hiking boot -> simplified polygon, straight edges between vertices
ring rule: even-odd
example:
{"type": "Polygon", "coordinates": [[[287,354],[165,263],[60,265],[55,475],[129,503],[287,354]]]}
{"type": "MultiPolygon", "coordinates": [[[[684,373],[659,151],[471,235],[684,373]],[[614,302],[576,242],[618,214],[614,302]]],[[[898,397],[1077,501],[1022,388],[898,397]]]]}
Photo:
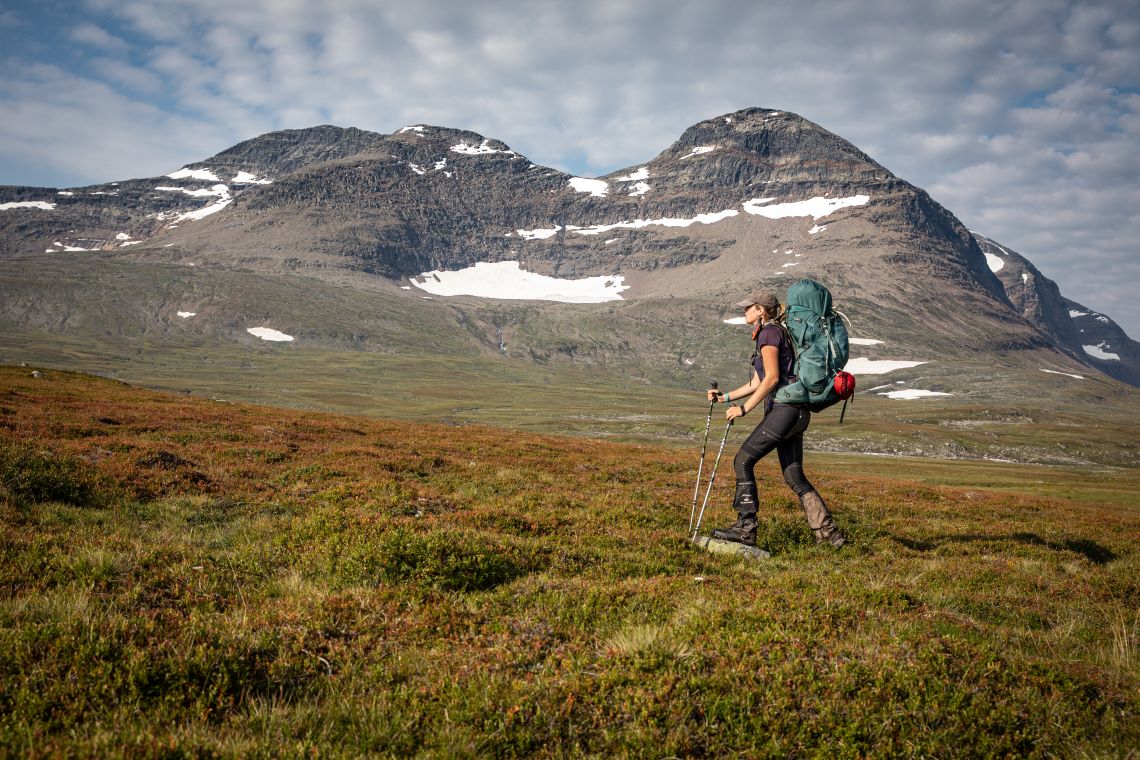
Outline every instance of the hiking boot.
{"type": "Polygon", "coordinates": [[[845,544],[846,540],[835,524],[829,511],[821,496],[815,490],[805,493],[800,497],[801,505],[808,523],[813,532],[817,543],[827,542],[837,549],[845,544]]]}
{"type": "Polygon", "coordinates": [[[714,529],[711,534],[712,538],[752,546],[756,546],[756,534],[758,523],[755,513],[739,514],[736,522],[728,528],[714,529]]]}

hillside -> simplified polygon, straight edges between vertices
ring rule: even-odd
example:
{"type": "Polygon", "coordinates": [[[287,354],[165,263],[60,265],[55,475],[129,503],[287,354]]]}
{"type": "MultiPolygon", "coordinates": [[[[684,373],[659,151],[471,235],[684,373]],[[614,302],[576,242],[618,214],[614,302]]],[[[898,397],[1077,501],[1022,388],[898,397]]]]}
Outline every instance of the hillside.
{"type": "MultiPolygon", "coordinates": [[[[816,548],[770,462],[760,467],[765,504],[761,541],[774,555],[759,565],[697,552],[684,541],[697,451],[460,426],[325,415],[161,394],[82,375],[0,367],[0,500],[4,550],[0,564],[0,754],[15,756],[520,756],[1124,756],[1140,742],[1138,679],[1140,491],[1135,469],[1103,471],[1091,482],[1086,469],[812,456],[810,470],[852,543],[839,552],[816,548]]],[[[711,507],[714,524],[726,518],[729,485],[711,507]]]]}

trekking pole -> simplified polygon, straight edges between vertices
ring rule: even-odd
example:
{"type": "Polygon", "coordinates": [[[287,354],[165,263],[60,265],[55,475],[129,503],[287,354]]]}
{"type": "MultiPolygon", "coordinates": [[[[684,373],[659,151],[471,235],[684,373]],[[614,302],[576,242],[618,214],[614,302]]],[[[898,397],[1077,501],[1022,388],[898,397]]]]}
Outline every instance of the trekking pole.
{"type": "MultiPolygon", "coordinates": [[[[709,433],[711,425],[711,419],[714,407],[716,403],[715,397],[710,403],[700,458],[697,476],[692,501],[689,528],[690,532],[693,527],[693,521],[696,514],[696,508],[706,452],[709,433]]],[[[710,390],[716,391],[718,387],[716,380],[712,380],[710,384],[710,390]]]]}
{"type": "Polygon", "coordinates": [[[711,474],[709,483],[695,527],[692,532],[690,540],[692,541],[696,539],[715,481],[720,459],[723,452],[728,435],[734,421],[730,419],[727,423],[711,474]]]}

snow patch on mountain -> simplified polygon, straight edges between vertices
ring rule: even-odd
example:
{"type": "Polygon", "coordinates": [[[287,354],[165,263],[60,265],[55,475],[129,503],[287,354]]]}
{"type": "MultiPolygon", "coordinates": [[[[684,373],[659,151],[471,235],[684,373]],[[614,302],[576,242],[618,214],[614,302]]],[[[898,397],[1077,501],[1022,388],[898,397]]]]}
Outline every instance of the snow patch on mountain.
{"type": "Polygon", "coordinates": [[[637,197],[644,195],[652,189],[651,186],[644,182],[638,182],[633,185],[631,190],[628,194],[628,196],[637,197]]]}
{"type": "Polygon", "coordinates": [[[233,178],[231,182],[235,184],[262,184],[260,185],[272,184],[272,180],[268,179],[258,179],[254,174],[240,170],[233,178]]]}
{"type": "Polygon", "coordinates": [[[289,342],[294,340],[294,337],[274,329],[263,327],[247,328],[247,333],[264,340],[278,342],[289,342]]]}
{"type": "Polygon", "coordinates": [[[215,184],[211,188],[190,190],[182,187],[166,186],[156,186],[154,190],[166,192],[180,192],[193,197],[200,197],[215,196],[228,198],[230,194],[228,186],[224,184],[215,184]]]}
{"type": "Polygon", "coordinates": [[[849,197],[835,199],[820,197],[814,197],[807,200],[769,205],[775,198],[756,198],[743,203],[743,208],[747,213],[773,219],[803,216],[811,216],[816,220],[829,215],[841,208],[864,205],[870,201],[869,196],[861,194],[849,197]]]}
{"type": "Polygon", "coordinates": [[[1042,372],[1053,374],[1061,375],[1082,380],[1087,378],[1083,377],[1085,376],[1046,369],[1041,369],[1042,372]]]}
{"type": "Polygon", "coordinates": [[[491,299],[534,300],[576,303],[597,303],[622,299],[620,292],[629,289],[621,275],[591,277],[573,280],[555,278],[523,270],[518,261],[503,261],[494,263],[484,262],[456,271],[434,271],[422,273],[419,277],[410,279],[411,284],[434,295],[447,296],[467,295],[491,299]]]}
{"type": "Polygon", "coordinates": [[[553,236],[563,228],[560,225],[550,229],[542,229],[526,230],[520,229],[516,230],[519,236],[525,239],[534,240],[546,239],[553,236]]]}
{"type": "Polygon", "coordinates": [[[1069,313],[1070,318],[1077,318],[1090,316],[1101,323],[1110,324],[1111,320],[1106,316],[1102,314],[1094,312],[1085,312],[1070,310],[1069,313]]]}
{"type": "Polygon", "coordinates": [[[849,343],[852,345],[859,345],[863,346],[880,345],[884,343],[882,340],[866,338],[849,338],[849,343]]]}
{"type": "Polygon", "coordinates": [[[1085,352],[1091,356],[1097,359],[1109,361],[1120,361],[1120,357],[1117,353],[1112,353],[1108,351],[1110,347],[1106,341],[1096,345],[1083,345],[1082,347],[1085,352]]]}
{"type": "Polygon", "coordinates": [[[625,176],[617,177],[616,181],[636,182],[644,180],[649,178],[649,173],[648,166],[642,166],[637,171],[625,176]]]}
{"type": "Polygon", "coordinates": [[[0,204],[0,211],[25,208],[31,208],[43,210],[54,210],[57,204],[41,201],[33,201],[29,202],[11,202],[0,204]]]}
{"type": "Polygon", "coordinates": [[[950,393],[918,389],[905,389],[881,393],[879,395],[898,400],[913,400],[931,397],[948,396],[954,395],[950,393]]]}
{"type": "Polygon", "coordinates": [[[216,201],[200,209],[194,211],[178,214],[174,212],[162,212],[156,215],[157,219],[164,221],[174,216],[173,221],[167,225],[168,229],[175,228],[180,222],[190,220],[199,220],[222,210],[232,202],[233,198],[226,184],[217,184],[208,189],[190,190],[178,187],[160,186],[154,189],[166,192],[180,192],[195,197],[204,197],[208,196],[217,197],[216,201]]]}
{"type": "Polygon", "coordinates": [[[466,142],[461,142],[451,147],[450,151],[465,155],[485,155],[503,153],[501,154],[518,155],[512,150],[504,150],[491,147],[489,139],[484,139],[479,146],[474,146],[466,142]]]}
{"type": "Polygon", "coordinates": [[[717,146],[696,146],[687,154],[679,159],[677,160],[682,160],[699,155],[705,154],[714,151],[717,146]]]}
{"type": "Polygon", "coordinates": [[[608,183],[603,180],[593,179],[578,177],[570,177],[569,182],[570,186],[577,192],[585,192],[595,197],[605,197],[608,192],[608,183]]]}
{"type": "Polygon", "coordinates": [[[201,209],[194,211],[181,214],[175,221],[175,223],[188,220],[199,220],[222,210],[233,201],[227,198],[216,202],[201,209]]]}
{"type": "Polygon", "coordinates": [[[93,250],[88,248],[66,245],[59,241],[53,241],[53,246],[57,246],[54,248],[49,248],[45,249],[45,253],[53,253],[62,251],[67,252],[76,252],[93,250]]]}
{"type": "Polygon", "coordinates": [[[690,219],[668,218],[649,220],[636,220],[582,227],[567,224],[566,229],[581,235],[597,235],[616,229],[640,229],[648,226],[687,227],[695,223],[706,224],[712,224],[739,214],[733,209],[720,212],[700,214],[690,219]]]}
{"type": "Polygon", "coordinates": [[[900,369],[911,368],[927,363],[924,361],[890,360],[874,360],[860,357],[849,359],[845,367],[846,371],[856,375],[870,375],[885,374],[900,369]]]}
{"type": "Polygon", "coordinates": [[[164,176],[173,179],[183,179],[187,178],[205,181],[219,182],[220,180],[213,172],[208,169],[191,169],[185,167],[177,171],[170,173],[164,176]]]}
{"type": "MultiPolygon", "coordinates": [[[[617,229],[641,229],[649,226],[686,227],[696,223],[705,224],[712,224],[727,218],[736,216],[740,213],[732,209],[720,212],[699,214],[695,217],[687,219],[673,218],[667,218],[648,220],[639,219],[608,224],[603,224],[584,227],[573,225],[565,225],[566,230],[581,235],[590,236],[602,234],[617,229]]],[[[535,240],[547,239],[563,228],[559,226],[551,228],[528,230],[517,230],[518,234],[526,239],[535,240]]]]}
{"type": "Polygon", "coordinates": [[[988,252],[984,252],[987,264],[991,271],[995,273],[999,272],[1005,266],[1005,261],[1000,257],[988,252]]]}

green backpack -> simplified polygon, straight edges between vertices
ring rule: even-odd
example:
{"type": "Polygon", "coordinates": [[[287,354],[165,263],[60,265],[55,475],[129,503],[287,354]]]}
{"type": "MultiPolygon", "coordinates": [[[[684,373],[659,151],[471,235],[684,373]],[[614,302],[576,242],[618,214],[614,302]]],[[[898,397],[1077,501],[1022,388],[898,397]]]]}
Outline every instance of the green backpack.
{"type": "Polygon", "coordinates": [[[803,279],[789,287],[787,294],[787,312],[785,322],[796,353],[794,370],[797,380],[777,390],[775,400],[780,403],[805,406],[813,411],[819,411],[839,401],[850,399],[854,391],[854,378],[848,373],[842,371],[848,361],[849,351],[848,332],[840,317],[833,307],[831,294],[822,284],[810,279],[803,279]]]}

